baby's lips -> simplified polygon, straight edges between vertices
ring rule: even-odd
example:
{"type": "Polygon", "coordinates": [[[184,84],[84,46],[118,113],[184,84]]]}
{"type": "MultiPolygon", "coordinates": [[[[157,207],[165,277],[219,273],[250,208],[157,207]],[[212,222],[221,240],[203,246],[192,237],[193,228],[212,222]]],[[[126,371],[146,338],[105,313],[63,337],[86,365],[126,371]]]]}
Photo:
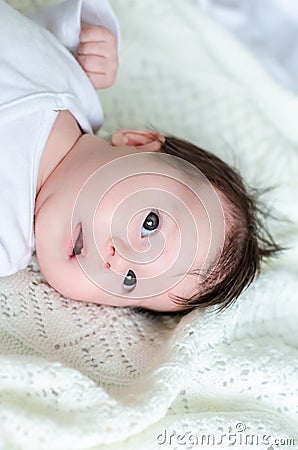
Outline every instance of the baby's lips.
{"type": "Polygon", "coordinates": [[[70,258],[74,257],[73,256],[73,239],[71,235],[70,239],[67,244],[66,247],[67,256],[70,258]]]}
{"type": "MultiPolygon", "coordinates": [[[[68,257],[73,257],[77,255],[74,255],[74,250],[75,244],[79,236],[82,226],[80,222],[79,222],[74,229],[72,227],[70,241],[68,245],[67,246],[67,253],[68,257]]],[[[81,254],[83,255],[83,250],[85,246],[84,235],[83,233],[83,245],[82,249],[80,253],[81,254]]]]}

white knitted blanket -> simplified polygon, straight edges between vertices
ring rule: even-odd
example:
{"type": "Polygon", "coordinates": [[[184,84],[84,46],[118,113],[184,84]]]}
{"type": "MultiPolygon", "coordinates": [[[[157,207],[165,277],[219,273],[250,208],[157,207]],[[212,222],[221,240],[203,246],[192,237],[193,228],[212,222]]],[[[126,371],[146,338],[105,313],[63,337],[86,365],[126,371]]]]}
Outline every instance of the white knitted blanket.
{"type": "MultiPolygon", "coordinates": [[[[265,187],[272,184],[276,188],[264,196],[264,200],[289,220],[271,224],[274,235],[290,248],[279,260],[265,267],[263,274],[239,299],[231,309],[218,315],[210,310],[192,312],[181,318],[65,300],[53,291],[43,279],[34,260],[28,269],[0,281],[0,450],[70,450],[175,449],[214,448],[298,449],[297,417],[298,393],[298,347],[297,330],[298,308],[297,230],[298,216],[298,101],[296,96],[277,85],[247,51],[229,34],[213,22],[190,2],[175,0],[113,0],[112,4],[122,26],[122,52],[120,73],[115,87],[100,93],[106,117],[102,135],[107,136],[116,128],[153,126],[163,132],[173,133],[212,150],[239,168],[250,183],[265,187]]],[[[50,1],[34,0],[9,0],[22,11],[50,1]]]]}

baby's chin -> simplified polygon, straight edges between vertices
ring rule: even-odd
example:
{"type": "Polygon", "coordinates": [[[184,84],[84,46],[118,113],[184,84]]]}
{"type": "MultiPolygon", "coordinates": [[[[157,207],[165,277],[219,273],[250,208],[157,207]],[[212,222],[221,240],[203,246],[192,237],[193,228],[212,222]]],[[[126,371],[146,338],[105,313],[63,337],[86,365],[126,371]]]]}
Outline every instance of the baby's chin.
{"type": "Polygon", "coordinates": [[[56,265],[57,270],[53,269],[53,266],[43,261],[43,258],[38,258],[38,254],[37,257],[38,263],[41,272],[46,281],[57,293],[70,300],[85,302],[101,305],[120,307],[131,306],[131,300],[126,298],[122,298],[110,295],[93,283],[83,274],[71,274],[66,270],[64,272],[61,266],[59,271],[56,265]]]}
{"type": "Polygon", "coordinates": [[[179,306],[172,301],[167,292],[156,296],[152,298],[134,299],[128,296],[118,296],[110,294],[88,279],[79,266],[74,260],[73,263],[69,261],[57,262],[51,261],[42,252],[37,249],[36,254],[40,270],[47,283],[59,294],[65,298],[71,300],[96,304],[99,305],[114,307],[121,307],[140,308],[157,312],[179,312],[179,306]]]}

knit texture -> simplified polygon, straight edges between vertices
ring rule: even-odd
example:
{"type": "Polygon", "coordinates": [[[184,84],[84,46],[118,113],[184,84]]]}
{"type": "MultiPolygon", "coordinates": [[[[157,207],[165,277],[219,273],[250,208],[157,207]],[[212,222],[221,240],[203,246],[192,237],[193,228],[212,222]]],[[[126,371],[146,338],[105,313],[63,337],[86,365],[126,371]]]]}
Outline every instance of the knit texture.
{"type": "MultiPolygon", "coordinates": [[[[228,33],[189,2],[146,0],[142,2],[113,0],[112,5],[122,26],[122,46],[119,76],[114,87],[99,93],[107,119],[100,134],[107,138],[115,129],[154,127],[163,133],[174,134],[211,150],[238,168],[249,183],[264,187],[275,185],[275,189],[264,194],[264,201],[285,220],[269,223],[274,236],[289,248],[279,259],[265,266],[259,279],[245,291],[231,308],[219,314],[212,309],[197,310],[183,316],[157,314],[125,308],[113,308],[64,299],[46,284],[34,257],[29,267],[13,276],[0,279],[0,450],[44,450],[90,450],[210,448],[212,438],[217,448],[245,448],[242,443],[253,439],[253,449],[277,449],[275,439],[279,439],[284,449],[297,448],[298,349],[297,334],[298,304],[297,234],[298,156],[297,97],[276,84],[254,58],[228,33]]],[[[10,4],[23,11],[54,2],[9,0],[10,4]]]]}

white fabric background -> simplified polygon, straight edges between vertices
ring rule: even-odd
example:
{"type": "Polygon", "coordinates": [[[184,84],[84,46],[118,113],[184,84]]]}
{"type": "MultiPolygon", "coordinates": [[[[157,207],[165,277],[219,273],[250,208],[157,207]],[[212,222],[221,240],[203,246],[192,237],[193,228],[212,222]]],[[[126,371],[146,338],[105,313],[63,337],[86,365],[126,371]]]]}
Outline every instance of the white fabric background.
{"type": "MultiPolygon", "coordinates": [[[[210,310],[193,312],[181,318],[85,304],[61,298],[44,281],[34,261],[30,267],[14,276],[1,280],[0,323],[1,336],[0,391],[0,449],[99,449],[103,450],[196,448],[189,444],[182,447],[177,441],[177,434],[213,434],[218,438],[223,434],[235,433],[239,441],[233,448],[240,448],[238,422],[246,425],[242,436],[248,435],[293,438],[298,444],[297,425],[298,353],[297,349],[298,287],[297,253],[298,129],[296,125],[298,113],[297,96],[276,84],[243,46],[190,2],[146,0],[142,2],[114,0],[112,4],[122,26],[123,43],[120,72],[115,87],[100,93],[106,117],[101,134],[106,137],[117,128],[153,126],[163,132],[173,133],[210,149],[240,168],[249,182],[261,186],[276,185],[276,189],[265,195],[267,204],[289,220],[271,224],[274,236],[291,247],[282,257],[264,268],[263,276],[241,296],[232,309],[217,316],[210,310]],[[175,435],[171,443],[159,445],[157,438],[166,429],[175,435]]],[[[11,4],[23,9],[38,3],[10,0],[11,4]]],[[[270,449],[270,445],[255,444],[253,448],[270,449]]],[[[226,439],[219,448],[229,448],[226,439]]],[[[290,443],[281,448],[295,449],[290,443]]]]}
{"type": "Polygon", "coordinates": [[[296,0],[191,0],[196,4],[204,11],[221,23],[230,30],[246,45],[250,48],[255,55],[275,78],[288,88],[298,92],[298,5],[296,0]]]}

